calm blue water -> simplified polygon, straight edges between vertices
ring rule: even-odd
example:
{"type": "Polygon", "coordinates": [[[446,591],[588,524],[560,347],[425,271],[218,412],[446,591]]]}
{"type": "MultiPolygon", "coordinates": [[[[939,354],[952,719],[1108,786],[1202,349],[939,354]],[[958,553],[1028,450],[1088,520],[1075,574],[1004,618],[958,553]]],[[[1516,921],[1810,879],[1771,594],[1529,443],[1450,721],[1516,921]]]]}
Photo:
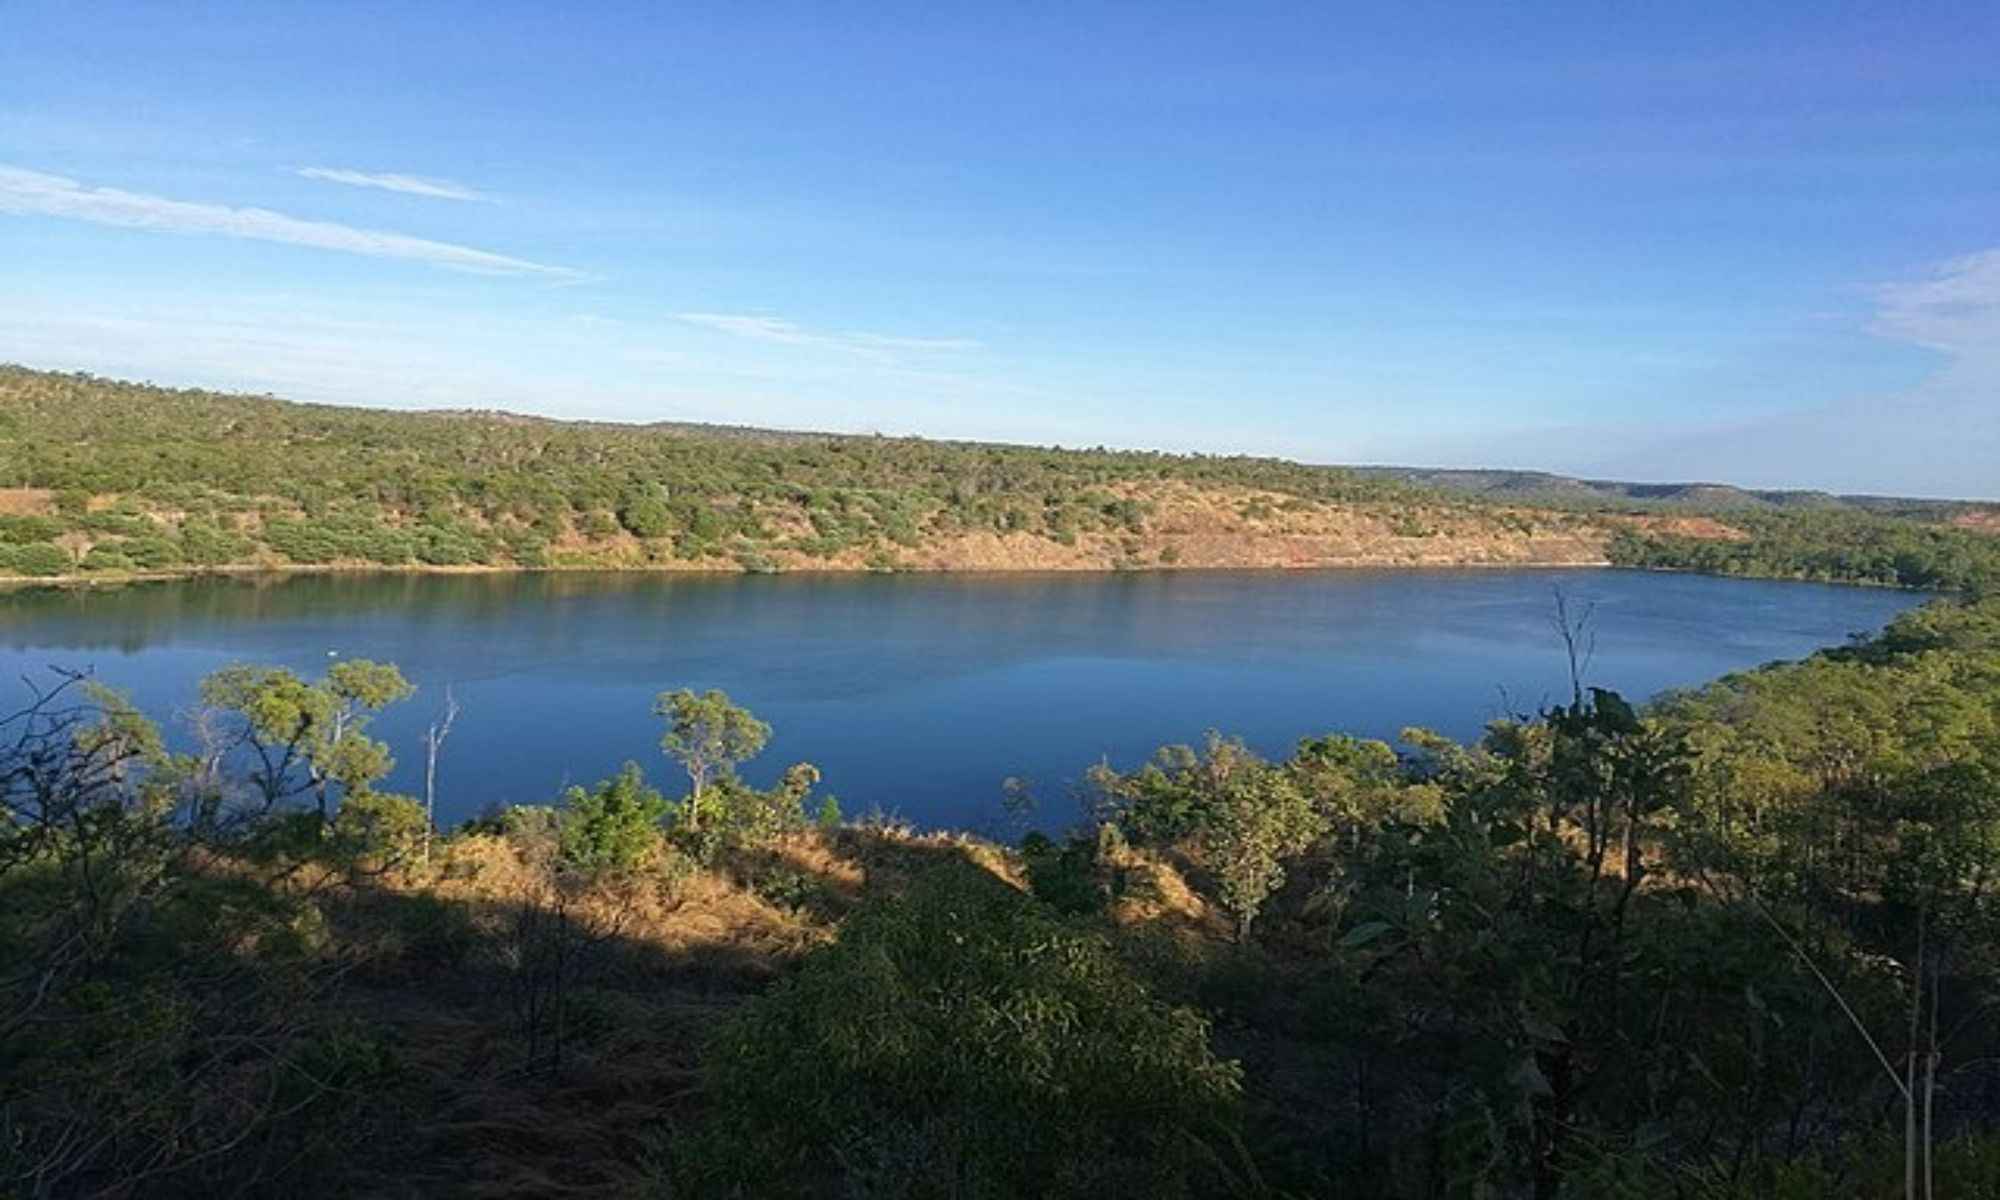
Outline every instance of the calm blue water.
{"type": "Polygon", "coordinates": [[[1280,756],[1301,736],[1335,730],[1387,738],[1413,723],[1469,739],[1492,717],[1567,696],[1566,665],[1552,622],[1554,587],[1595,608],[1596,651],[1588,681],[1640,698],[1870,632],[1922,597],[1889,591],[1604,570],[1400,570],[1086,575],[689,577],[656,575],[316,576],[155,584],[101,592],[31,591],[0,595],[0,674],[10,681],[52,665],[93,670],[165,722],[193,701],[199,677],[232,661],[270,662],[317,675],[334,654],[397,662],[421,691],[375,724],[402,760],[390,785],[420,792],[419,738],[449,682],[465,708],[440,765],[440,819],[459,820],[495,803],[545,802],[567,783],[597,780],[633,758],[673,794],[677,769],[660,757],[650,700],[660,689],[721,687],[776,727],[769,750],[744,773],[761,786],[800,758],[816,763],[850,816],[878,807],[921,823],[1003,830],[1000,785],[1010,775],[1032,781],[1042,825],[1065,825],[1076,815],[1068,787],[1097,759],[1134,766],[1162,743],[1196,740],[1215,727],[1280,756]]]}

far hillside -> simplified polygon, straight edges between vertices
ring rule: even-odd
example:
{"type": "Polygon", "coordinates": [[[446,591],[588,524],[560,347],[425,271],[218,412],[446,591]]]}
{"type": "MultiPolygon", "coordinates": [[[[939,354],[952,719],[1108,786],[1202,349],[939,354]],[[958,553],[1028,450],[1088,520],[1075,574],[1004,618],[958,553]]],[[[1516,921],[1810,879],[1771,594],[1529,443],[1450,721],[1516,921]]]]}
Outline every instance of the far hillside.
{"type": "Polygon", "coordinates": [[[1359,478],[1399,483],[1448,493],[1548,507],[1714,511],[1784,509],[1844,510],[2000,528],[2000,503],[1927,499],[1792,489],[1755,489],[1717,482],[1650,483],[1582,478],[1540,471],[1364,466],[1346,468],[1359,478]]]}
{"type": "Polygon", "coordinates": [[[1977,591],[2000,575],[2000,507],[1830,498],[1824,503],[1721,504],[1704,491],[1680,498],[1532,473],[1352,470],[1253,457],[1051,448],[663,423],[643,426],[559,421],[489,411],[411,412],[318,405],[0,366],[0,575],[40,578],[112,578],[197,571],[312,568],[786,570],[1073,570],[1588,564],[1607,563],[1977,591]]]}

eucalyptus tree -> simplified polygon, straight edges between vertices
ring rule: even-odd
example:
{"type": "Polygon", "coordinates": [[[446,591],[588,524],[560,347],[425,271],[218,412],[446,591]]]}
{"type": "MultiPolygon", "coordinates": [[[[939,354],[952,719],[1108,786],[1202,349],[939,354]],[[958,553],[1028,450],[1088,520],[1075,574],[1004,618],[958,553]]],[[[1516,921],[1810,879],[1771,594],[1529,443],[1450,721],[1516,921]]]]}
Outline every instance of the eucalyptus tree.
{"type": "Polygon", "coordinates": [[[698,827],[704,791],[713,779],[731,777],[737,764],[757,756],[768,742],[772,728],[744,708],[733,703],[725,692],[712,689],[700,695],[687,688],[658,694],[652,711],[668,723],[660,743],[663,752],[681,763],[689,776],[693,794],[686,808],[689,827],[698,827]]]}
{"type": "Polygon", "coordinates": [[[209,675],[200,686],[203,704],[234,718],[233,747],[243,749],[253,759],[247,776],[267,812],[286,801],[312,793],[321,822],[330,818],[335,784],[347,795],[363,792],[389,773],[395,763],[386,744],[365,735],[373,715],[415,691],[396,666],[357,658],[335,664],[323,679],[309,682],[287,668],[245,665],[231,666],[209,675]]]}

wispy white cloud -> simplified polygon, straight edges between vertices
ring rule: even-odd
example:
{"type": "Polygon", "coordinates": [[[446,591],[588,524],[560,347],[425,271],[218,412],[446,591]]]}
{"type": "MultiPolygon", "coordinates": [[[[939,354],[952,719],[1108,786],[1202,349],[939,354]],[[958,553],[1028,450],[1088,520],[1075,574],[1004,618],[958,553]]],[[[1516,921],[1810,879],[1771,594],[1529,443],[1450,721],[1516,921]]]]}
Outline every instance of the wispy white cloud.
{"type": "Polygon", "coordinates": [[[892,366],[905,355],[961,352],[982,349],[979,341],[961,338],[924,338],[808,329],[788,320],[768,315],[685,312],[673,314],[677,320],[740,338],[780,345],[836,351],[892,366]]]}
{"type": "Polygon", "coordinates": [[[305,167],[296,172],[300,177],[349,186],[372,188],[431,198],[464,201],[475,201],[488,199],[484,195],[466,186],[450,181],[430,179],[395,173],[371,173],[339,168],[305,167]]]}
{"type": "Polygon", "coordinates": [[[1923,278],[1886,284],[1875,289],[1878,305],[1872,327],[1875,332],[1956,356],[1983,359],[1993,365],[2000,365],[2000,247],[1944,261],[1923,278]]]}
{"type": "Polygon", "coordinates": [[[1874,335],[1932,350],[1943,357],[1933,372],[1903,390],[1828,396],[1816,403],[1716,423],[1692,425],[1606,424],[1479,435],[1449,449],[1452,465],[1533,465],[1600,476],[1682,481],[1711,480],[1766,487],[1822,487],[1830,490],[1973,499],[2000,499],[2000,350],[2000,247],[1944,261],[1911,278],[1870,287],[1874,307],[1865,324],[1874,335]]]}
{"type": "Polygon", "coordinates": [[[289,216],[269,210],[190,202],[112,188],[88,187],[70,178],[0,165],[0,213],[49,216],[109,226],[167,233],[215,235],[309,247],[382,258],[408,260],[471,273],[501,276],[527,276],[574,282],[584,277],[579,272],[455,244],[289,216]]]}

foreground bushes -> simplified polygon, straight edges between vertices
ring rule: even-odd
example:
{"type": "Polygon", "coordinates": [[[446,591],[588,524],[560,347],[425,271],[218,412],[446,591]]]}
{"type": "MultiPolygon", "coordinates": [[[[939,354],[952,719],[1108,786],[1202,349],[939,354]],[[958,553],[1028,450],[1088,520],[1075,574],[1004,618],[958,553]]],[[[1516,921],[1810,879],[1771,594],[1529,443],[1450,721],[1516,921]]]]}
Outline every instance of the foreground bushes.
{"type": "Polygon", "coordinates": [[[1230,1153],[1240,1090],[1239,1069],[1213,1056],[1200,1015],[1153,999],[1099,938],[1075,929],[978,868],[958,864],[938,867],[902,897],[872,905],[850,919],[837,943],[809,957],[798,972],[729,1023],[710,1047],[708,1078],[716,1115],[679,1156],[680,1172],[697,1194],[817,1195],[833,1179],[846,1194],[961,1197],[1203,1195],[1223,1183],[1219,1162],[1230,1153]]]}

